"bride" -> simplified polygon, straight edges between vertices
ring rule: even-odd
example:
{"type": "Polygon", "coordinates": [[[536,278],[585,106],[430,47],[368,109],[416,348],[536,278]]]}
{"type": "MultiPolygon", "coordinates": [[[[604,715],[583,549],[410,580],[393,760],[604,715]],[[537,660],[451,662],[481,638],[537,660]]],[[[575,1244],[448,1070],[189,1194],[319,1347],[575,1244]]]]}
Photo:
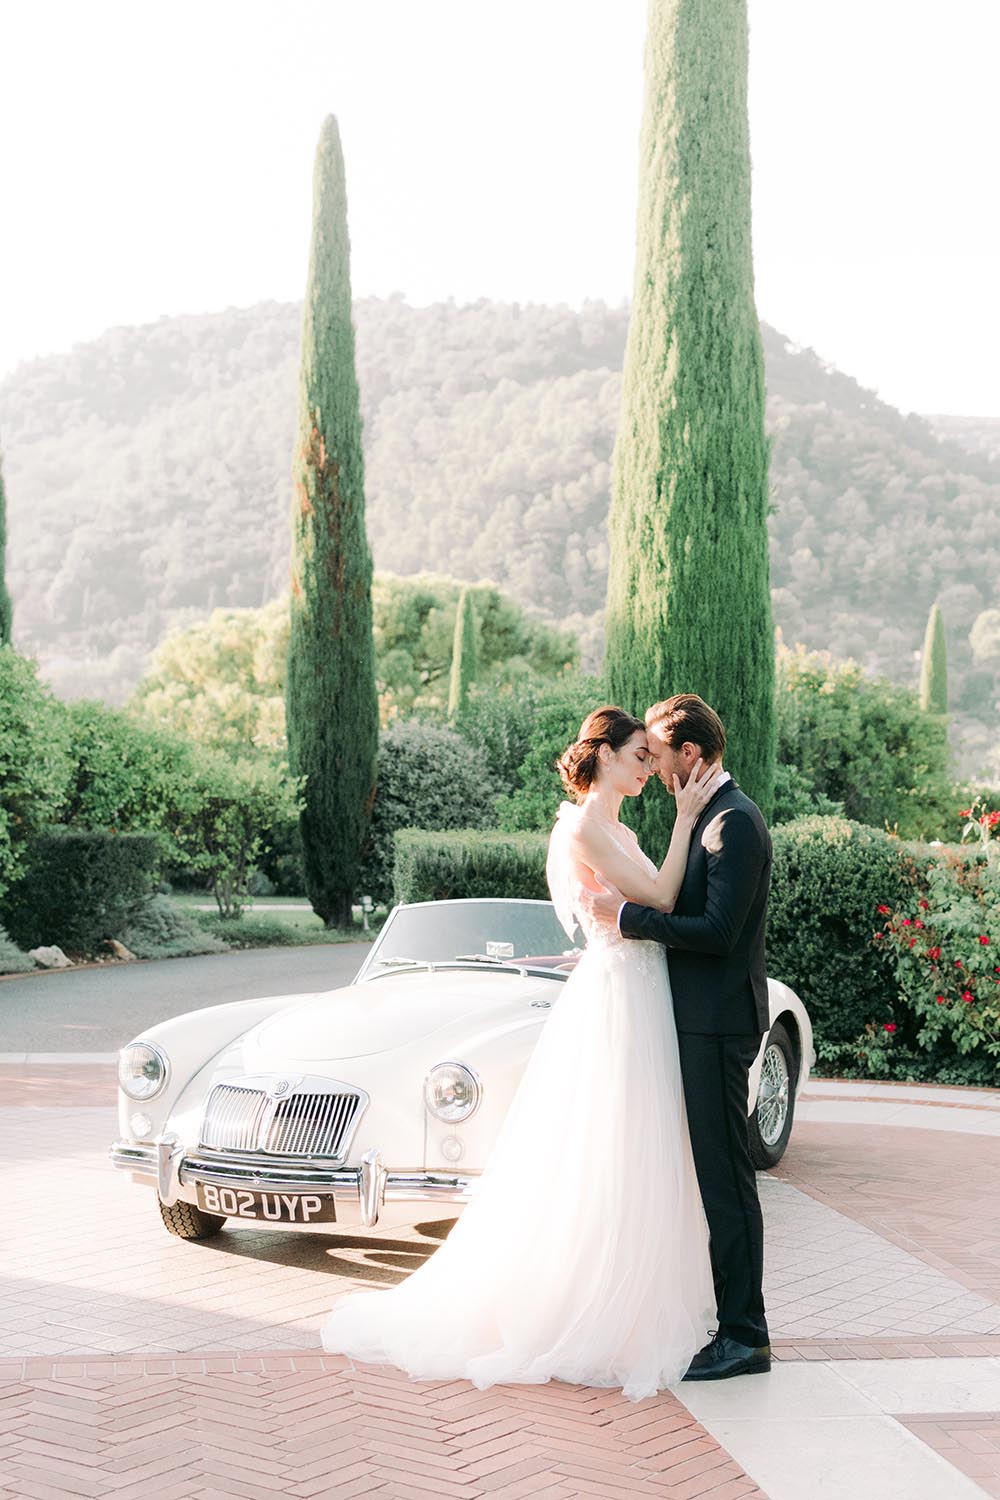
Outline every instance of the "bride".
{"type": "MultiPolygon", "coordinates": [[[[497,1383],[560,1381],[621,1388],[634,1401],[678,1381],[705,1340],[715,1307],[706,1228],[689,1142],[664,946],[584,929],[589,942],[542,1031],[474,1195],[447,1240],[417,1272],[391,1290],[350,1293],[335,1304],[321,1332],[325,1350],[397,1366],[416,1379],[466,1378],[481,1388],[497,1383]]],[[[575,930],[581,888],[596,889],[595,871],[607,873],[628,898],[670,912],[681,884],[694,821],[717,787],[714,775],[676,786],[677,816],[667,857],[659,871],[618,817],[623,797],[640,795],[651,771],[644,725],[615,706],[592,711],[557,765],[575,804],[563,802],[550,839],[546,873],[557,912],[571,936],[575,930]]]]}

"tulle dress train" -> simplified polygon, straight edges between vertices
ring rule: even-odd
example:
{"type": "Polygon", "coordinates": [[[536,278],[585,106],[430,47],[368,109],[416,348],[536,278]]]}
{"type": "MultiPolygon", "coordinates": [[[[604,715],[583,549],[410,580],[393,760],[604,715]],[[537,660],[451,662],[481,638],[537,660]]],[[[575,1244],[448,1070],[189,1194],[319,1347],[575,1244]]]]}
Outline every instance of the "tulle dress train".
{"type": "MultiPolygon", "coordinates": [[[[539,1383],[552,1378],[585,1385],[619,1387],[635,1401],[677,1381],[704,1342],[715,1308],[705,1219],[691,1157],[665,953],[660,944],[591,937],[585,952],[562,989],[531,1057],[475,1194],[446,1241],[410,1279],[388,1290],[348,1294],[335,1305],[322,1329],[323,1347],[363,1361],[388,1362],[418,1379],[466,1378],[480,1388],[506,1382],[539,1383]]],[[[571,826],[576,810],[565,803],[562,819],[571,826]]],[[[654,869],[637,848],[629,852],[654,869]]]]}

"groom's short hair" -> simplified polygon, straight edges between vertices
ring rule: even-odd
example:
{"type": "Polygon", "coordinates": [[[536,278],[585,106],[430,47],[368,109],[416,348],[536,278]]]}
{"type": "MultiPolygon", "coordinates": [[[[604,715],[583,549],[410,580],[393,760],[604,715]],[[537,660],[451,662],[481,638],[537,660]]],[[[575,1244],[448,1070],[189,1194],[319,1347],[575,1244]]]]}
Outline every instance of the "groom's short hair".
{"type": "Polygon", "coordinates": [[[672,749],[679,749],[686,741],[700,746],[707,763],[722,759],[726,744],[726,731],[718,714],[696,694],[679,694],[653,705],[645,712],[646,729],[654,730],[672,749]]]}

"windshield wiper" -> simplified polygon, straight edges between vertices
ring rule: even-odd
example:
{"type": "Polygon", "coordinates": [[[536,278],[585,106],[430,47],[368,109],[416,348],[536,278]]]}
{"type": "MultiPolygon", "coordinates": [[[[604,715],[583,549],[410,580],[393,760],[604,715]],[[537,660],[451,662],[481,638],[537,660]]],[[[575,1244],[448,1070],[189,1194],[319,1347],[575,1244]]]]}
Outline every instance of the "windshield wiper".
{"type": "Polygon", "coordinates": [[[517,963],[513,958],[503,959],[497,958],[490,955],[478,954],[460,954],[453,957],[452,962],[468,962],[483,963],[501,966],[509,966],[517,963]]]}
{"type": "Polygon", "coordinates": [[[374,958],[373,963],[382,966],[392,967],[405,966],[421,966],[430,967],[434,966],[430,960],[398,956],[374,958]]]}

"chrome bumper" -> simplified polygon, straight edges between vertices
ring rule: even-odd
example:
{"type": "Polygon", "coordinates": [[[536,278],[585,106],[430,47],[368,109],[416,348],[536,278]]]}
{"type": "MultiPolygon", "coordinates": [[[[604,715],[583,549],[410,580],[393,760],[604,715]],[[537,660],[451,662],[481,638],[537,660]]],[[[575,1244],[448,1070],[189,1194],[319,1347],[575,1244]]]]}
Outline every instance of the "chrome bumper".
{"type": "Polygon", "coordinates": [[[117,1140],[109,1150],[113,1166],[154,1180],[162,1201],[169,1206],[179,1198],[181,1188],[199,1183],[257,1191],[330,1195],[358,1213],[362,1226],[376,1226],[385,1201],[423,1201],[446,1204],[467,1202],[476,1178],[419,1172],[391,1172],[385,1168],[378,1151],[367,1152],[358,1168],[325,1169],[311,1165],[268,1164],[263,1170],[259,1164],[184,1154],[176,1138],[162,1137],[147,1145],[117,1140]]]}

